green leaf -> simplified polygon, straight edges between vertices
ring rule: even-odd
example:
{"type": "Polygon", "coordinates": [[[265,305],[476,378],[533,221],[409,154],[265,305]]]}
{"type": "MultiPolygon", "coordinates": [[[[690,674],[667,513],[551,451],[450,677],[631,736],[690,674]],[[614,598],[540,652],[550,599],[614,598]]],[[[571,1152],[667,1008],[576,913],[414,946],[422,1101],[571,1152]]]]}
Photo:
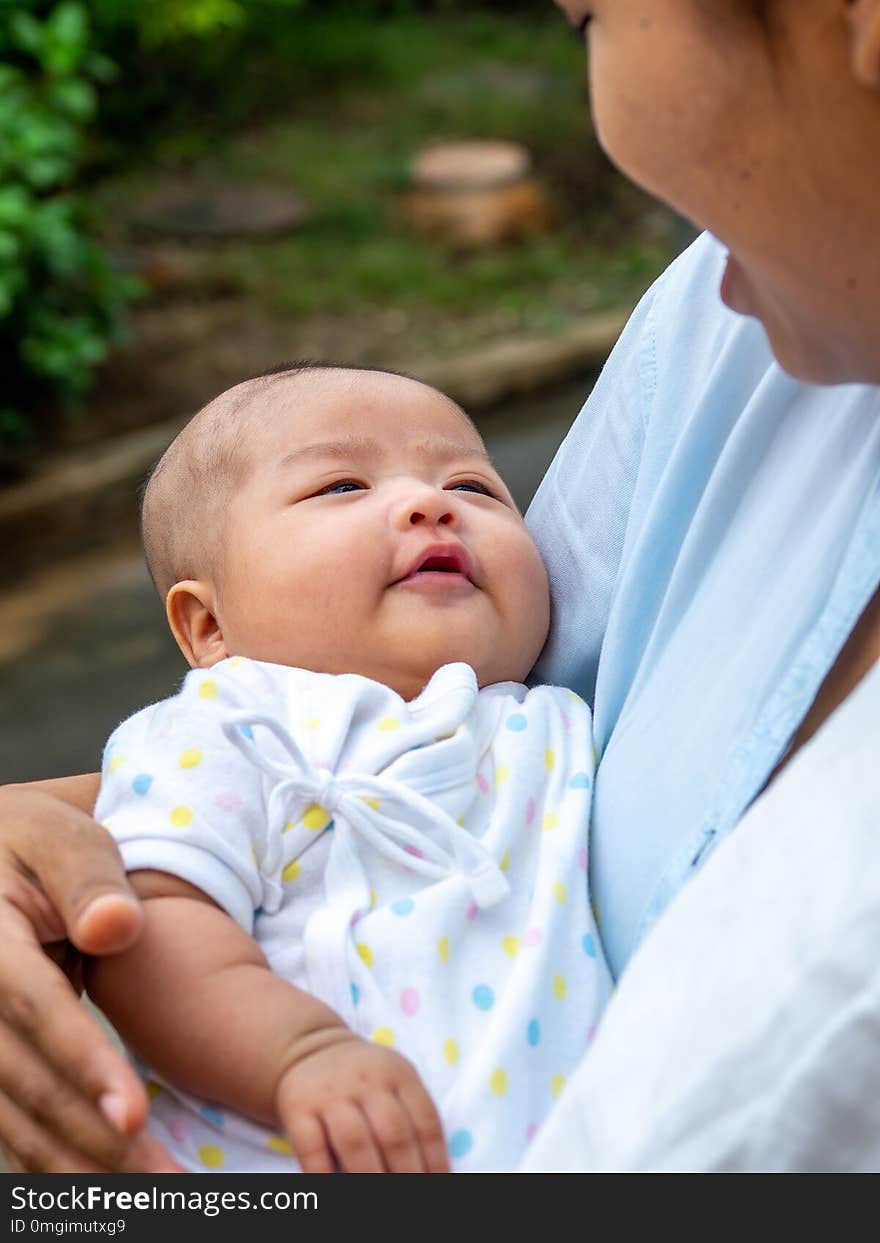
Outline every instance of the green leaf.
{"type": "Polygon", "coordinates": [[[91,84],[81,79],[63,79],[53,83],[48,96],[50,102],[74,121],[87,121],[92,119],[96,106],[96,93],[91,84]]]}
{"type": "Polygon", "coordinates": [[[32,14],[19,9],[12,14],[10,19],[9,30],[13,43],[19,50],[30,54],[40,61],[44,44],[44,27],[32,14]]]}

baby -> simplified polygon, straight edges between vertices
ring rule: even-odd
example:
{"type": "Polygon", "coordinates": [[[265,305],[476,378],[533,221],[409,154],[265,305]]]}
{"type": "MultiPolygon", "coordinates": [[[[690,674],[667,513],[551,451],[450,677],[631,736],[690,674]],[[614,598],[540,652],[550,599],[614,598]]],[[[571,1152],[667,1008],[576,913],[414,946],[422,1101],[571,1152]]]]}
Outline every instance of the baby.
{"type": "Polygon", "coordinates": [[[540,557],[471,420],[449,398],[414,380],[386,372],[302,364],[239,384],[204,407],[177,437],[153,473],[143,501],[146,556],[177,642],[192,668],[178,694],[124,721],[108,742],[97,814],[115,837],[146,912],[144,935],[130,951],[89,965],[88,989],[142,1063],[151,1097],[151,1127],[189,1171],[481,1171],[514,1169],[585,1051],[610,987],[588,901],[586,849],[592,778],[591,720],[585,703],[566,689],[522,686],[545,640],[549,616],[548,583],[540,557]]]}

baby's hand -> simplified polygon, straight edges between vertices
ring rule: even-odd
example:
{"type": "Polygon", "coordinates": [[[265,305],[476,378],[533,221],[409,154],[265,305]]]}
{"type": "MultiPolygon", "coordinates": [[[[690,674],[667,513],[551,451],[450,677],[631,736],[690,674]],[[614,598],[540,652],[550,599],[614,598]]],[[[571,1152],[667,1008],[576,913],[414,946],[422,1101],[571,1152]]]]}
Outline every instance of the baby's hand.
{"type": "Polygon", "coordinates": [[[276,1095],[278,1113],[304,1173],[448,1172],[448,1159],[441,1123],[434,1105],[412,1064],[389,1048],[366,1042],[342,1026],[312,1033],[301,1041],[293,1062],[280,1078],[276,1095]]]}

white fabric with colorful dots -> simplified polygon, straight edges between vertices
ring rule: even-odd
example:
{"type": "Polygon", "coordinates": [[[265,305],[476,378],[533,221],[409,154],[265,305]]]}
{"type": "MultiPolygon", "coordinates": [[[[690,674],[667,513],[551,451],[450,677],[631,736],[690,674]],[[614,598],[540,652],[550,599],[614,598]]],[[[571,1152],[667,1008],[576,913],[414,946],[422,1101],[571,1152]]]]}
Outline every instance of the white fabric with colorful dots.
{"type": "MultiPolygon", "coordinates": [[[[173,873],[202,889],[258,941],[274,971],[330,1004],[362,1036],[394,1047],[414,1063],[441,1111],[454,1169],[461,1171],[514,1170],[587,1047],[611,987],[587,893],[587,840],[593,773],[591,718],[586,704],[569,690],[504,683],[479,691],[472,668],[459,664],[442,667],[411,703],[380,684],[356,675],[328,675],[234,658],[188,675],[178,695],[140,712],[117,728],[107,746],[97,815],[114,834],[128,870],[151,868],[173,873]]],[[[151,1125],[186,1169],[289,1172],[297,1169],[285,1139],[239,1117],[151,1081],[151,1125]]]]}

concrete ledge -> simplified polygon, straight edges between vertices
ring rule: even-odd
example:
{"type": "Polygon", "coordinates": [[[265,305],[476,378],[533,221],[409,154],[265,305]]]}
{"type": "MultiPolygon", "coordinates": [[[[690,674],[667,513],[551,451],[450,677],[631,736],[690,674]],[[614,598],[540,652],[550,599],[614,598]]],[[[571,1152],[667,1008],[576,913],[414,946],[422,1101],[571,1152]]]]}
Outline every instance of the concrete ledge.
{"type": "MultiPolygon", "coordinates": [[[[103,445],[89,447],[49,461],[37,475],[0,493],[0,583],[46,560],[104,543],[128,528],[134,530],[134,494],[146,473],[187,420],[176,418],[125,434],[103,445]]],[[[534,338],[516,338],[487,345],[479,350],[444,359],[398,360],[399,367],[450,394],[482,422],[490,422],[492,413],[479,414],[509,396],[527,393],[601,367],[631,312],[621,309],[588,317],[557,336],[534,338]]]]}

